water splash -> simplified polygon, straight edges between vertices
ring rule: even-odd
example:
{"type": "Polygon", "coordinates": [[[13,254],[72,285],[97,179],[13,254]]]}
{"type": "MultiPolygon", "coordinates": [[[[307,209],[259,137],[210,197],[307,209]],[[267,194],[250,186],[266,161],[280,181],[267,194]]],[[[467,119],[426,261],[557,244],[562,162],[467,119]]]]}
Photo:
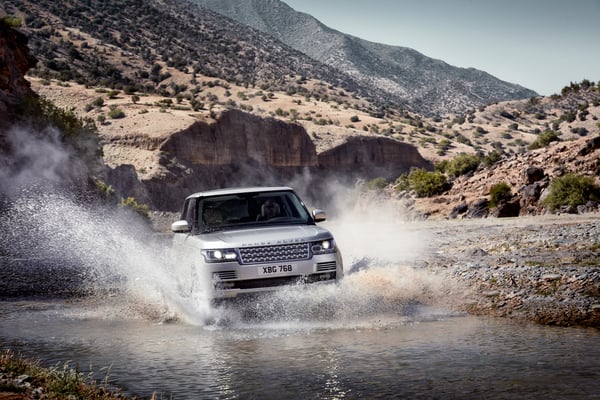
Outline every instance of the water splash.
{"type": "Polygon", "coordinates": [[[84,274],[86,283],[98,304],[95,317],[112,318],[142,318],[164,322],[178,320],[192,324],[217,327],[231,326],[242,327],[256,323],[301,326],[356,326],[383,315],[408,316],[415,313],[417,304],[438,304],[449,288],[442,277],[410,265],[417,259],[426,239],[388,219],[383,220],[370,216],[345,216],[329,226],[336,237],[346,260],[346,277],[337,285],[292,286],[268,295],[215,305],[208,299],[208,287],[195,277],[191,268],[174,262],[169,241],[156,235],[146,221],[124,210],[82,203],[64,195],[30,190],[13,203],[3,219],[0,239],[16,254],[22,257],[58,259],[66,265],[74,266],[75,272],[84,274]]]}
{"type": "Polygon", "coordinates": [[[191,323],[198,323],[205,319],[210,310],[206,293],[200,292],[192,293],[189,286],[190,271],[184,271],[172,262],[169,243],[154,235],[149,224],[139,216],[123,209],[114,209],[95,204],[84,205],[65,195],[31,190],[12,203],[3,216],[1,233],[4,246],[13,255],[37,260],[46,259],[65,267],[59,273],[72,273],[81,274],[89,291],[97,297],[117,297],[121,302],[111,301],[116,309],[106,313],[129,317],[136,315],[162,320],[169,320],[177,318],[188,318],[191,323]]]}

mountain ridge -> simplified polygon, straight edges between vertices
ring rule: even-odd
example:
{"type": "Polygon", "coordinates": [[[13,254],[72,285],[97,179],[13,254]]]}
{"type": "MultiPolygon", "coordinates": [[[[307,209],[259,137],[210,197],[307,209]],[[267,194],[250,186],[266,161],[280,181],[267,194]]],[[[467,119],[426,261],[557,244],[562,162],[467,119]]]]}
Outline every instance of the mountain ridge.
{"type": "Polygon", "coordinates": [[[375,88],[384,93],[378,100],[392,102],[397,106],[403,106],[415,112],[429,116],[465,112],[471,108],[499,101],[522,99],[537,96],[536,92],[516,84],[506,82],[494,77],[487,72],[471,68],[454,67],[444,61],[428,57],[411,48],[374,43],[330,28],[308,14],[296,11],[280,0],[253,0],[249,2],[241,0],[187,0],[189,1],[265,32],[295,49],[344,73],[363,85],[375,88]]]}

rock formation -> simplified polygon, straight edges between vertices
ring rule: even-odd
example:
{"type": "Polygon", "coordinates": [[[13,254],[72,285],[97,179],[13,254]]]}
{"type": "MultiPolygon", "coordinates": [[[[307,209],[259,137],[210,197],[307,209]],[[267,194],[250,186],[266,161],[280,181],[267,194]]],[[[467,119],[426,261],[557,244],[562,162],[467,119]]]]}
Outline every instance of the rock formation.
{"type": "Polygon", "coordinates": [[[403,173],[408,172],[412,167],[433,170],[432,164],[421,156],[414,146],[391,139],[379,137],[351,137],[345,143],[319,154],[318,159],[319,168],[323,171],[352,178],[368,178],[383,177],[389,180],[394,180],[403,173]]]}
{"type": "Polygon", "coordinates": [[[25,97],[34,95],[30,87],[29,83],[24,77],[26,72],[36,66],[37,60],[31,55],[27,44],[28,40],[25,35],[7,25],[6,23],[0,20],[0,140],[4,137],[6,127],[14,121],[17,106],[25,97]]]}
{"type": "MultiPolygon", "coordinates": [[[[504,181],[511,189],[511,197],[489,212],[492,216],[509,217],[544,214],[548,211],[542,201],[548,193],[552,180],[565,174],[570,173],[595,177],[597,182],[600,175],[600,138],[594,138],[583,138],[566,142],[556,142],[547,147],[520,154],[509,156],[490,167],[481,168],[473,173],[457,178],[448,192],[429,200],[435,205],[436,213],[441,213],[450,218],[475,218],[487,216],[485,202],[490,194],[491,186],[504,181]]],[[[598,211],[597,203],[592,202],[584,207],[583,211],[598,211]]],[[[563,213],[577,213],[583,210],[572,209],[559,210],[563,213]]]]}
{"type": "Polygon", "coordinates": [[[214,122],[197,121],[188,127],[165,138],[162,142],[152,144],[144,138],[118,139],[129,145],[138,146],[140,141],[146,143],[145,148],[161,155],[157,159],[160,166],[155,173],[140,177],[140,185],[131,177],[137,173],[134,168],[117,167],[108,173],[106,179],[123,196],[132,196],[158,210],[177,211],[183,198],[193,192],[209,189],[245,185],[288,185],[301,180],[301,185],[311,186],[311,193],[319,193],[314,187],[326,177],[334,176],[340,180],[367,179],[382,176],[392,179],[414,167],[431,169],[431,164],[421,157],[415,147],[391,139],[372,137],[353,137],[340,145],[318,155],[314,144],[302,126],[270,118],[262,118],[236,110],[224,111],[214,122]]]}

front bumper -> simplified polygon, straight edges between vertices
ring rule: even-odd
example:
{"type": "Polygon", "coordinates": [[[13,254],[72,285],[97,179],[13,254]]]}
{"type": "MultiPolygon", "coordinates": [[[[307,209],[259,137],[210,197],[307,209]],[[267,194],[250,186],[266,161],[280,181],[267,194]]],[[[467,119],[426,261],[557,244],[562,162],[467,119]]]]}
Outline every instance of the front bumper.
{"type": "Polygon", "coordinates": [[[343,265],[341,255],[337,252],[328,254],[315,255],[309,260],[274,262],[242,265],[236,262],[205,264],[201,267],[207,271],[206,278],[212,280],[213,298],[228,298],[235,297],[241,294],[273,291],[286,286],[293,285],[324,283],[333,283],[343,278],[343,265]]]}

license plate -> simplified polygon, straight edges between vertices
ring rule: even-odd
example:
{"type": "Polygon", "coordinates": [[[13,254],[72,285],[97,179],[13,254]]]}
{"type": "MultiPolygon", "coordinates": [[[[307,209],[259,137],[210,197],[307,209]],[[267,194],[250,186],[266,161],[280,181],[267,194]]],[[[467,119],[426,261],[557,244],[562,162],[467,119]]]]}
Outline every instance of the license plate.
{"type": "Polygon", "coordinates": [[[258,275],[272,275],[285,274],[292,273],[296,271],[296,266],[289,264],[280,264],[276,265],[267,265],[258,267],[258,275]]]}

